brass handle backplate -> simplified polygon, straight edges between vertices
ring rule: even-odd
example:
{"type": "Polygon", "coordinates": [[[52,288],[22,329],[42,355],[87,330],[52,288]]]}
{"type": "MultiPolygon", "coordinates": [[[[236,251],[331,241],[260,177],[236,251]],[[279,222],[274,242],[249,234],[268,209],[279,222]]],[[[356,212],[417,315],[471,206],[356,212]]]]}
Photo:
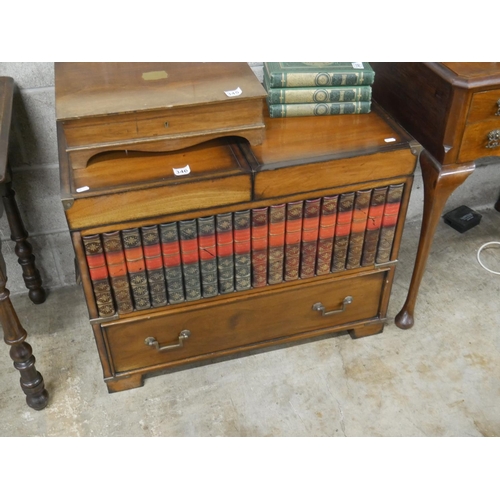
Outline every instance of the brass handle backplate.
{"type": "Polygon", "coordinates": [[[343,300],[341,309],[334,310],[326,312],[325,308],[321,302],[315,303],[313,306],[313,310],[321,312],[321,316],[326,316],[341,313],[345,311],[347,305],[352,303],[353,301],[353,297],[351,296],[346,296],[343,300]]]}
{"type": "Polygon", "coordinates": [[[494,148],[499,146],[500,144],[500,129],[497,129],[490,132],[489,131],[488,138],[488,143],[485,148],[494,148]]]}
{"type": "Polygon", "coordinates": [[[162,352],[170,350],[177,349],[183,347],[185,341],[192,333],[188,330],[182,330],[179,335],[177,343],[164,346],[160,346],[159,342],[153,337],[147,337],[144,342],[144,343],[149,346],[155,347],[157,351],[162,352]]]}

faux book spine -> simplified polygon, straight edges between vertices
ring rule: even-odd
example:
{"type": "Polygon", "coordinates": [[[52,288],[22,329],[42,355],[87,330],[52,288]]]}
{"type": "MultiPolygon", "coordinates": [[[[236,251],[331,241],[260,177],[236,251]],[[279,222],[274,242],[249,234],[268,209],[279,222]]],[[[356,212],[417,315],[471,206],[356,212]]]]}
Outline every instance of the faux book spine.
{"type": "Polygon", "coordinates": [[[151,301],[153,307],[159,307],[167,304],[166,285],[161,252],[161,248],[158,228],[155,224],[151,226],[146,226],[141,228],[143,247],[151,301]]]}
{"type": "Polygon", "coordinates": [[[206,216],[198,219],[198,233],[199,251],[201,279],[202,297],[212,297],[218,294],[217,252],[216,245],[216,241],[215,220],[214,216],[206,216]]]}
{"type": "Polygon", "coordinates": [[[353,214],[347,259],[346,265],[346,269],[354,269],[360,267],[368,215],[371,194],[372,190],[360,190],[355,193],[355,197],[353,214]]]}
{"type": "Polygon", "coordinates": [[[320,210],[321,198],[310,200],[304,201],[304,208],[302,234],[302,243],[301,254],[300,275],[301,278],[309,278],[315,276],[317,245],[318,236],[319,234],[320,210]]]}
{"type": "Polygon", "coordinates": [[[340,195],[339,202],[337,220],[336,231],[333,250],[332,265],[331,269],[333,272],[340,271],[345,269],[352,220],[354,201],[354,193],[345,193],[340,195]]]}
{"type": "Polygon", "coordinates": [[[179,221],[180,245],[182,266],[185,288],[186,300],[191,301],[201,299],[201,280],[199,264],[198,236],[196,219],[179,221]]]}
{"type": "Polygon", "coordinates": [[[251,209],[251,223],[252,229],[251,240],[252,252],[251,256],[252,262],[252,287],[261,287],[266,286],[267,282],[268,260],[268,207],[251,209]]]}
{"type": "Polygon", "coordinates": [[[299,278],[301,243],[302,230],[303,212],[303,201],[296,201],[287,203],[286,225],[285,234],[285,281],[292,281],[299,278]]]}
{"type": "Polygon", "coordinates": [[[274,205],[269,208],[269,252],[268,257],[269,261],[268,266],[269,270],[268,283],[271,285],[283,282],[284,278],[284,263],[285,241],[285,230],[286,204],[281,204],[277,205],[274,205]]]}
{"type": "Polygon", "coordinates": [[[233,234],[233,226],[232,213],[216,215],[216,233],[217,251],[218,273],[219,293],[224,294],[229,293],[234,291],[234,257],[233,234]]]}
{"type": "Polygon", "coordinates": [[[118,313],[129,313],[134,310],[130,288],[126,263],[119,230],[113,232],[106,232],[102,234],[103,244],[105,256],[109,273],[112,291],[115,298],[118,313]]]}
{"type": "Polygon", "coordinates": [[[241,291],[251,289],[251,219],[250,210],[243,210],[234,213],[234,235],[235,287],[236,291],[241,291]]]}
{"type": "Polygon", "coordinates": [[[330,274],[331,270],[334,238],[337,216],[338,195],[336,195],[323,197],[322,202],[319,228],[316,273],[320,275],[330,274]]]}
{"type": "Polygon", "coordinates": [[[116,312],[110,286],[109,275],[100,235],[96,234],[82,237],[86,258],[99,316],[104,317],[108,317],[113,316],[116,312]]]}
{"type": "Polygon", "coordinates": [[[147,309],[151,307],[145,263],[140,232],[138,228],[126,229],[121,231],[124,251],[128,274],[135,307],[135,309],[140,310],[147,309]]]}
{"type": "Polygon", "coordinates": [[[401,203],[404,186],[404,184],[397,185],[390,185],[388,188],[386,202],[384,206],[384,210],[376,259],[376,264],[382,264],[390,261],[390,260],[395,234],[401,203]]]}
{"type": "Polygon", "coordinates": [[[387,186],[374,188],[372,193],[368,215],[361,266],[371,266],[375,264],[375,258],[376,256],[384,208],[387,190],[387,186]]]}
{"type": "Polygon", "coordinates": [[[161,250],[165,276],[168,300],[169,304],[177,304],[185,301],[184,285],[181,256],[179,238],[179,234],[177,222],[161,223],[160,226],[161,250]]]}

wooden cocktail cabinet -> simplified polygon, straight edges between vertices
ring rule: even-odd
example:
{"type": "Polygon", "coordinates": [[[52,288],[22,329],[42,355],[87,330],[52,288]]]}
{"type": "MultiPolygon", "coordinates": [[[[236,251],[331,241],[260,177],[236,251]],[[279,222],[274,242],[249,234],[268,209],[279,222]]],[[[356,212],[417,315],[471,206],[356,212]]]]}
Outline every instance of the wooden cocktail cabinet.
{"type": "MultiPolygon", "coordinates": [[[[108,390],[112,392],[141,386],[145,374],[171,367],[345,330],[357,338],[383,331],[416,160],[416,144],[376,106],[370,114],[268,119],[263,92],[259,93],[259,83],[244,64],[234,63],[223,66],[223,90],[242,90],[238,97],[219,96],[227,121],[211,121],[212,112],[219,118],[217,105],[206,111],[203,104],[179,108],[186,137],[109,139],[116,131],[153,131],[155,127],[142,127],[130,101],[127,118],[112,112],[96,118],[87,116],[80,131],[79,114],[94,105],[92,97],[106,81],[106,67],[90,66],[95,72],[86,83],[85,72],[76,66],[87,101],[83,107],[77,92],[72,98],[75,110],[68,102],[66,79],[77,80],[71,65],[56,66],[56,105],[63,94],[64,113],[57,116],[63,203],[76,254],[83,287],[108,390]],[[202,133],[194,127],[201,122],[215,127],[202,133]],[[231,110],[233,99],[245,99],[231,110]]],[[[140,68],[139,73],[164,72],[176,79],[199,79],[204,75],[188,63],[171,68],[140,68]]],[[[110,102],[128,98],[128,79],[134,64],[122,71],[122,86],[105,90],[110,102]]],[[[145,80],[141,91],[130,83],[142,103],[148,101],[154,80],[145,80]]],[[[171,109],[153,111],[164,122],[171,109]]],[[[99,105],[106,101],[95,95],[99,105]]],[[[168,89],[168,76],[162,83],[168,89]]]]}

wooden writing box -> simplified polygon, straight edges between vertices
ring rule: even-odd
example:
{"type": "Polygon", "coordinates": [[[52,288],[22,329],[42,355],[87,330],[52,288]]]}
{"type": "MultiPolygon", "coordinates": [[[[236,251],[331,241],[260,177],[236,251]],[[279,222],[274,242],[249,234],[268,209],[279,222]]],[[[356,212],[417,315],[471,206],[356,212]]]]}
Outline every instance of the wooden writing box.
{"type": "Polygon", "coordinates": [[[104,151],[126,150],[141,151],[166,151],[183,148],[218,137],[234,135],[244,137],[254,144],[261,143],[264,125],[262,105],[266,94],[262,86],[247,63],[55,63],[56,117],[64,133],[70,168],[84,168],[91,156],[104,151]]]}

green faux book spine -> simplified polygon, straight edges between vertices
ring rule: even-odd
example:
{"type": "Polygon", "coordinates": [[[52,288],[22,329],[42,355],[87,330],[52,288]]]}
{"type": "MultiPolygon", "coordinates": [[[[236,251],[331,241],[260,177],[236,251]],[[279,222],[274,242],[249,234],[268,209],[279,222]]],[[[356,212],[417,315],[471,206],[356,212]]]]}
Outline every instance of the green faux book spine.
{"type": "Polygon", "coordinates": [[[268,102],[269,113],[271,118],[297,117],[304,116],[322,116],[348,114],[365,114],[370,112],[371,108],[371,101],[336,103],[313,103],[291,104],[272,104],[268,102]]]}
{"type": "Polygon", "coordinates": [[[264,62],[264,74],[267,78],[269,82],[270,88],[313,87],[322,87],[372,85],[375,78],[375,73],[369,63],[333,62],[314,63],[302,62],[264,62]]]}

